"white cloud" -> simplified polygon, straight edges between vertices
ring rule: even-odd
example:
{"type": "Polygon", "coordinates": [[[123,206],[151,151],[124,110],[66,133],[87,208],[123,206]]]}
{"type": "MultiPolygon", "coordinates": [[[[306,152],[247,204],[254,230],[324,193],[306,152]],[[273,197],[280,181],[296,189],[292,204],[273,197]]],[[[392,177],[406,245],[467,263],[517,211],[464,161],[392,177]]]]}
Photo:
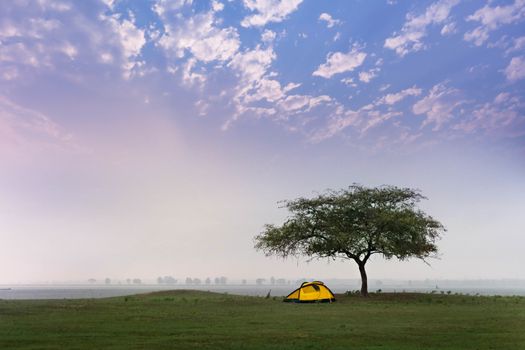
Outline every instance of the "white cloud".
{"type": "Polygon", "coordinates": [[[263,32],[261,35],[261,40],[266,43],[271,43],[275,40],[276,36],[276,33],[273,31],[267,29],[263,31],[263,32]]]}
{"type": "Polygon", "coordinates": [[[446,84],[441,83],[434,86],[425,97],[414,104],[412,108],[413,113],[417,115],[426,114],[426,119],[422,122],[422,127],[431,124],[435,124],[433,130],[438,130],[454,116],[454,111],[457,107],[465,102],[458,98],[459,91],[455,89],[446,87],[446,84]]]}
{"type": "Polygon", "coordinates": [[[473,133],[477,131],[483,131],[492,134],[498,134],[504,137],[515,137],[525,135],[525,118],[520,111],[524,106],[519,97],[514,97],[509,93],[500,93],[494,98],[493,102],[488,102],[477,106],[469,115],[470,117],[453,126],[455,130],[460,130],[466,133],[473,133]]]}
{"type": "Polygon", "coordinates": [[[101,52],[99,56],[99,61],[103,63],[108,64],[113,62],[114,58],[112,54],[108,52],[101,52]]]}
{"type": "Polygon", "coordinates": [[[239,37],[236,29],[232,27],[224,28],[217,27],[214,12],[210,12],[197,14],[189,18],[183,18],[177,15],[173,21],[164,15],[164,20],[165,32],[161,37],[158,42],[161,47],[168,51],[174,52],[176,56],[180,58],[184,56],[186,52],[190,52],[194,57],[201,61],[208,62],[216,60],[221,61],[226,61],[232,58],[238,50],[240,43],[239,37]]]}
{"type": "Polygon", "coordinates": [[[280,83],[276,81],[265,77],[272,62],[276,56],[271,46],[265,49],[258,46],[255,49],[237,53],[228,64],[228,67],[232,68],[235,73],[238,77],[239,81],[236,85],[233,98],[236,110],[234,117],[223,126],[223,129],[227,127],[242,114],[250,110],[249,105],[251,102],[269,98],[273,100],[282,95],[280,83]],[[276,91],[268,91],[269,87],[273,87],[276,91]]]}
{"type": "Polygon", "coordinates": [[[448,23],[443,26],[440,33],[444,36],[446,35],[450,35],[456,33],[457,30],[456,25],[454,22],[450,22],[452,23],[448,23]]]}
{"type": "Polygon", "coordinates": [[[248,103],[262,100],[266,100],[269,102],[274,102],[280,99],[284,96],[284,92],[282,88],[280,83],[276,80],[264,78],[257,82],[253,88],[254,92],[246,97],[243,102],[248,103]]]}
{"type": "Polygon", "coordinates": [[[39,151],[44,147],[49,147],[76,150],[77,146],[73,142],[73,136],[56,123],[46,115],[37,111],[21,106],[4,96],[0,96],[0,154],[21,148],[26,151],[30,149],[34,151],[39,151]]]}
{"type": "Polygon", "coordinates": [[[257,48],[236,54],[228,65],[235,69],[244,82],[255,82],[260,80],[266,72],[272,62],[277,57],[271,47],[264,49],[257,47],[257,48]]]}
{"type": "Polygon", "coordinates": [[[137,59],[141,52],[142,48],[146,44],[145,31],[139,28],[131,21],[126,19],[120,21],[118,16],[114,15],[115,16],[105,17],[105,18],[110,25],[117,37],[119,42],[124,60],[122,65],[124,78],[130,78],[133,74],[133,70],[143,65],[143,63],[137,59]]]}
{"type": "Polygon", "coordinates": [[[114,9],[114,6],[116,2],[116,0],[99,0],[109,8],[112,10],[114,9]]]}
{"type": "MultiPolygon", "coordinates": [[[[155,4],[154,4],[152,8],[154,12],[156,12],[159,16],[163,16],[168,12],[180,10],[183,7],[187,5],[191,5],[193,1],[191,0],[157,0],[155,4]]],[[[108,1],[112,2],[115,0],[102,0],[104,1],[108,1]]]]}
{"type": "Polygon", "coordinates": [[[441,0],[429,6],[423,14],[416,16],[409,14],[407,16],[407,20],[401,29],[401,33],[393,36],[385,40],[384,47],[394,50],[399,56],[403,56],[410,52],[418,51],[424,48],[425,46],[422,40],[427,34],[427,26],[434,24],[439,24],[445,22],[448,18],[452,8],[459,3],[459,0],[441,0]]]}
{"type": "Polygon", "coordinates": [[[299,83],[290,83],[288,84],[284,87],[283,92],[287,93],[288,92],[301,86],[301,84],[299,83]]]}
{"type": "Polygon", "coordinates": [[[255,14],[245,17],[240,24],[244,27],[248,27],[257,26],[255,27],[263,26],[270,22],[282,22],[288,15],[297,10],[298,6],[302,3],[303,0],[243,0],[244,6],[250,10],[256,12],[255,14]]]}
{"type": "Polygon", "coordinates": [[[61,23],[56,19],[30,18],[24,18],[17,22],[5,20],[0,23],[0,39],[19,38],[24,38],[41,39],[51,34],[61,27],[61,23]]]}
{"type": "Polygon", "coordinates": [[[367,54],[363,52],[360,52],[358,48],[354,46],[348,53],[344,53],[340,52],[330,53],[327,55],[326,62],[320,65],[317,70],[313,72],[312,76],[319,76],[327,79],[332,77],[333,75],[353,70],[361,65],[366,58],[367,54]]]}
{"type": "Polygon", "coordinates": [[[351,126],[355,126],[361,122],[362,116],[360,111],[347,110],[343,113],[337,113],[332,116],[325,128],[318,130],[310,137],[313,142],[319,142],[332,137],[339,133],[345,129],[351,126]]]}
{"type": "Polygon", "coordinates": [[[325,95],[318,96],[302,95],[290,95],[285,98],[278,103],[279,108],[286,112],[296,112],[299,110],[308,111],[324,103],[327,103],[333,100],[329,96],[325,95]]]}
{"type": "Polygon", "coordinates": [[[505,53],[508,54],[513,52],[520,51],[525,48],[525,36],[520,36],[522,37],[514,38],[512,41],[512,46],[507,49],[505,53]]]}
{"type": "Polygon", "coordinates": [[[420,95],[422,91],[421,89],[414,86],[412,87],[395,93],[388,94],[384,96],[379,99],[378,104],[380,104],[393,105],[409,96],[418,96],[420,95]]]}
{"type": "Polygon", "coordinates": [[[504,72],[506,76],[507,80],[511,81],[512,82],[523,79],[525,78],[525,56],[519,56],[517,57],[513,57],[510,62],[509,65],[505,68],[504,72]]]}
{"type": "Polygon", "coordinates": [[[203,85],[206,81],[206,77],[204,74],[195,72],[193,71],[197,61],[195,58],[190,58],[184,65],[182,69],[182,80],[185,85],[189,86],[198,85],[203,85]]]}
{"type": "Polygon", "coordinates": [[[395,117],[402,116],[402,112],[394,111],[383,112],[375,110],[371,110],[367,112],[367,118],[365,119],[360,131],[362,136],[369,130],[378,126],[395,117]]]}
{"type": "Polygon", "coordinates": [[[289,95],[291,96],[287,96],[284,100],[279,103],[279,107],[286,111],[294,111],[302,108],[308,105],[309,103],[309,96],[303,95],[289,95]]]}
{"type": "Polygon", "coordinates": [[[12,66],[8,66],[3,69],[1,75],[1,79],[8,81],[13,80],[19,77],[19,73],[17,68],[12,66]]]}
{"type": "Polygon", "coordinates": [[[219,1],[215,0],[213,0],[212,3],[212,7],[213,11],[218,12],[223,10],[224,8],[224,4],[219,1]]]}
{"type": "Polygon", "coordinates": [[[380,70],[379,68],[374,68],[367,71],[363,71],[359,73],[359,79],[361,82],[368,83],[377,76],[377,75],[380,70]]]}
{"type": "Polygon", "coordinates": [[[345,78],[341,79],[341,82],[346,85],[354,87],[358,86],[357,85],[356,83],[355,85],[354,79],[350,77],[345,78]]]}
{"type": "Polygon", "coordinates": [[[46,66],[51,66],[50,62],[51,58],[49,53],[44,51],[44,47],[37,45],[32,46],[22,43],[16,43],[7,45],[0,42],[0,62],[5,63],[29,66],[35,68],[46,66]]]}
{"type": "Polygon", "coordinates": [[[335,112],[331,115],[327,124],[324,128],[317,130],[311,137],[311,141],[318,142],[330,138],[350,127],[359,133],[362,138],[370,129],[377,127],[391,119],[402,115],[402,113],[398,111],[390,111],[384,112],[377,110],[373,104],[368,104],[356,110],[337,108],[335,112]]]}
{"type": "Polygon", "coordinates": [[[124,56],[130,58],[135,57],[139,55],[142,48],[146,42],[144,32],[144,30],[137,28],[134,23],[128,20],[123,20],[122,22],[118,22],[114,17],[112,23],[114,26],[115,32],[118,34],[123,51],[124,56]]]}
{"type": "Polygon", "coordinates": [[[494,102],[497,104],[501,104],[507,102],[510,98],[511,97],[510,93],[504,92],[499,94],[494,98],[494,102]]]}
{"type": "Polygon", "coordinates": [[[71,10],[72,7],[70,3],[65,2],[56,0],[37,0],[38,5],[43,9],[46,10],[50,10],[58,12],[65,12],[71,10]]]}
{"type": "Polygon", "coordinates": [[[464,34],[464,40],[473,42],[477,46],[482,45],[488,38],[490,32],[496,30],[502,25],[514,23],[522,20],[525,16],[525,0],[515,0],[514,3],[504,6],[498,6],[492,7],[488,4],[478,10],[473,14],[467,17],[467,21],[473,21],[480,22],[480,25],[472,30],[464,34]]]}
{"type": "Polygon", "coordinates": [[[73,61],[78,54],[78,52],[77,48],[70,43],[69,42],[65,42],[61,49],[61,51],[73,61]]]}
{"type": "Polygon", "coordinates": [[[327,13],[323,13],[319,16],[319,20],[322,21],[326,22],[326,24],[328,28],[332,28],[333,26],[338,25],[342,22],[341,21],[336,19],[333,19],[331,15],[327,13]]]}
{"type": "Polygon", "coordinates": [[[14,71],[12,65],[16,65],[16,71],[21,74],[33,74],[29,69],[21,69],[21,65],[35,69],[48,69],[80,82],[81,68],[96,62],[111,63],[118,65],[123,74],[124,78],[129,78],[134,74],[144,72],[144,63],[140,58],[141,51],[146,42],[146,36],[145,29],[139,28],[135,25],[133,13],[129,12],[126,16],[119,14],[108,15],[90,11],[85,13],[73,6],[77,3],[69,3],[55,1],[39,0],[38,6],[27,7],[23,5],[24,1],[10,2],[8,12],[17,13],[23,11],[24,16],[11,16],[7,19],[0,20],[0,39],[1,45],[0,60],[4,63],[0,69],[14,71]],[[64,56],[83,64],[69,70],[64,56]]]}
{"type": "Polygon", "coordinates": [[[386,84],[382,85],[379,89],[379,91],[383,92],[384,91],[390,88],[391,84],[386,84]]]}

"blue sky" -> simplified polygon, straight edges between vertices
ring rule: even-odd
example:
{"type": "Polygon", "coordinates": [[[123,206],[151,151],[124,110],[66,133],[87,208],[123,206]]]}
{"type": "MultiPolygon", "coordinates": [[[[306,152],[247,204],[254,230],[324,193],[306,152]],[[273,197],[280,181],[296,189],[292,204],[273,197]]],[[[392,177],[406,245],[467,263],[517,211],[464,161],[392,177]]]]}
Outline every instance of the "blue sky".
{"type": "Polygon", "coordinates": [[[495,246],[504,251],[509,242],[523,244],[524,177],[525,139],[525,1],[315,1],[311,0],[117,1],[16,0],[0,3],[0,213],[1,263],[15,262],[18,267],[0,277],[0,282],[81,278],[102,275],[194,274],[259,275],[358,277],[346,264],[284,262],[265,258],[252,250],[252,239],[266,222],[277,222],[287,215],[277,208],[276,201],[357,182],[367,185],[392,184],[419,188],[431,199],[424,205],[450,229],[442,243],[443,258],[430,269],[421,263],[388,264],[377,258],[375,275],[401,277],[408,271],[416,278],[505,277],[524,278],[517,251],[495,265],[485,257],[495,246]],[[468,242],[478,246],[469,257],[460,249],[468,242]]]}

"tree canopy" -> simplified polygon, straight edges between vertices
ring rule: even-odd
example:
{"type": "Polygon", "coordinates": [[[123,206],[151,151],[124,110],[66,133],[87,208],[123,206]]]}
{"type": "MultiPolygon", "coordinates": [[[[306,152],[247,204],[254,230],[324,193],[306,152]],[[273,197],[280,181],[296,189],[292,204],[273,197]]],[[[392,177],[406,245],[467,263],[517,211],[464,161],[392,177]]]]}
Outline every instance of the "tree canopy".
{"type": "Polygon", "coordinates": [[[425,198],[418,190],[391,186],[385,186],[370,188],[359,185],[352,185],[346,189],[338,190],[329,190],[312,198],[300,198],[282,202],[291,214],[281,226],[266,224],[263,232],[255,237],[255,247],[269,255],[275,255],[284,257],[301,255],[317,258],[340,258],[353,260],[358,264],[362,281],[361,294],[368,295],[367,279],[365,265],[373,254],[379,254],[388,259],[395,258],[403,260],[413,257],[423,259],[436,256],[438,251],[436,242],[445,229],[442,224],[418,208],[417,204],[425,198]]]}

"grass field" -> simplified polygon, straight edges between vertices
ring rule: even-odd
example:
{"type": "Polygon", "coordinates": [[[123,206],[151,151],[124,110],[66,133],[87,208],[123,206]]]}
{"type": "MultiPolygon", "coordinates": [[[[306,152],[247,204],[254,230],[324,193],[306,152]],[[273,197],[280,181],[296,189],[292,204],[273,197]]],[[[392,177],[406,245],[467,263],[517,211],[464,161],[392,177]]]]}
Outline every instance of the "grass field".
{"type": "Polygon", "coordinates": [[[0,300],[0,349],[266,349],[525,349],[525,297],[487,297],[455,295],[410,294],[377,294],[365,299],[354,295],[346,296],[338,295],[338,302],[331,304],[304,304],[282,303],[281,298],[269,299],[190,291],[173,291],[104,299],[11,301],[0,300]]]}

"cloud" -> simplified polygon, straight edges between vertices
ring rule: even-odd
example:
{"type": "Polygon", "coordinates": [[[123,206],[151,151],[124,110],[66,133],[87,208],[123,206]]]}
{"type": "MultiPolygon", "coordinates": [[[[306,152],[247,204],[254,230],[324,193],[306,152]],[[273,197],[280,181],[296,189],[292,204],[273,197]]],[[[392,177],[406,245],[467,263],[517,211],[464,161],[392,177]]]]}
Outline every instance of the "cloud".
{"type": "Polygon", "coordinates": [[[520,36],[522,37],[514,38],[512,41],[512,46],[508,48],[505,52],[507,54],[518,51],[520,51],[525,48],[525,36],[520,36]]]}
{"type": "Polygon", "coordinates": [[[290,95],[285,98],[278,103],[278,107],[282,110],[286,112],[296,112],[300,110],[304,111],[308,111],[314,108],[319,105],[332,101],[330,97],[326,95],[317,96],[303,95],[290,95]]]}
{"type": "Polygon", "coordinates": [[[270,22],[282,22],[290,14],[297,10],[298,6],[302,3],[303,0],[243,0],[244,6],[251,11],[256,13],[248,16],[243,19],[241,23],[242,27],[253,27],[251,26],[259,27],[264,26],[270,22]]]}
{"type": "Polygon", "coordinates": [[[399,111],[381,111],[375,108],[376,106],[372,104],[368,104],[356,110],[350,109],[346,109],[340,106],[329,116],[326,126],[315,131],[310,138],[312,142],[319,142],[332,137],[340,133],[346,129],[351,128],[358,133],[359,137],[364,137],[369,130],[377,127],[393,118],[403,115],[403,113],[399,111]]]}
{"type": "Polygon", "coordinates": [[[427,34],[427,26],[434,24],[439,24],[447,21],[452,8],[459,3],[459,0],[440,0],[427,8],[423,14],[416,16],[409,14],[407,16],[407,20],[403,26],[400,34],[395,34],[391,37],[385,40],[384,47],[395,51],[399,56],[403,56],[411,52],[418,51],[424,48],[425,46],[422,40],[427,34]]]}
{"type": "Polygon", "coordinates": [[[258,46],[254,49],[240,52],[234,56],[228,65],[234,69],[241,78],[242,81],[251,83],[259,81],[264,75],[272,62],[276,57],[272,47],[264,49],[258,46]]]}
{"type": "Polygon", "coordinates": [[[341,82],[346,85],[349,86],[353,87],[357,87],[357,85],[352,77],[349,77],[341,79],[341,82]]]}
{"type": "Polygon", "coordinates": [[[339,25],[341,22],[340,20],[334,19],[333,19],[331,15],[327,13],[323,13],[319,16],[319,20],[322,21],[326,22],[328,28],[331,28],[335,26],[335,25],[339,25]]]}
{"type": "MultiPolygon", "coordinates": [[[[24,7],[24,1],[8,3],[3,10],[10,15],[0,20],[0,70],[17,72],[20,79],[24,74],[34,75],[35,71],[44,69],[80,81],[85,68],[90,67],[98,63],[111,64],[118,67],[124,78],[130,78],[134,73],[143,72],[144,62],[141,58],[141,51],[146,43],[146,30],[137,26],[132,11],[125,14],[114,14],[105,6],[101,9],[95,6],[95,10],[84,12],[73,3],[40,0],[38,6],[24,7]],[[68,65],[74,61],[75,65],[68,65]]],[[[89,75],[93,69],[88,68],[89,75]]]]}
{"type": "Polygon", "coordinates": [[[213,0],[211,5],[213,10],[213,11],[218,12],[223,10],[224,8],[224,4],[219,1],[215,0],[213,0]]]}
{"type": "MultiPolygon", "coordinates": [[[[15,16],[4,18],[0,21],[0,70],[12,73],[3,74],[4,78],[13,78],[14,75],[18,76],[19,69],[16,67],[25,66],[36,68],[40,68],[44,67],[49,68],[53,67],[54,56],[58,53],[63,55],[67,55],[64,49],[67,42],[60,43],[60,31],[62,24],[57,18],[41,18],[43,14],[40,9],[34,8],[32,13],[19,17],[15,16]],[[51,41],[52,36],[55,40],[51,41]]],[[[21,11],[20,9],[12,8],[7,8],[5,13],[21,11]]],[[[69,54],[73,53],[70,49],[69,54]]]]}
{"type": "Polygon", "coordinates": [[[505,68],[504,72],[508,81],[514,82],[525,78],[525,56],[519,56],[517,57],[513,57],[510,62],[508,66],[505,68]]]}
{"type": "MultiPolygon", "coordinates": [[[[191,0],[157,0],[153,6],[152,8],[154,12],[155,12],[161,17],[168,13],[168,12],[177,11],[184,7],[184,6],[191,5],[193,1],[191,0]]],[[[102,1],[107,1],[114,2],[114,0],[104,0],[102,1]]]]}
{"type": "Polygon", "coordinates": [[[261,41],[267,43],[272,43],[275,39],[276,37],[276,33],[273,31],[266,29],[261,35],[261,41]]]}
{"type": "Polygon", "coordinates": [[[233,100],[236,110],[236,112],[232,119],[228,121],[222,128],[227,129],[232,122],[239,118],[239,116],[248,111],[251,102],[269,98],[274,101],[277,96],[282,96],[281,86],[280,83],[275,84],[271,79],[265,77],[272,62],[276,56],[271,46],[263,49],[259,45],[255,49],[238,52],[227,65],[234,71],[239,80],[234,89],[233,100]],[[274,91],[267,91],[270,87],[274,91]]]}
{"type": "Polygon", "coordinates": [[[464,40],[473,42],[477,46],[482,45],[488,38],[490,32],[495,30],[505,24],[511,24],[522,20],[525,16],[525,0],[515,0],[512,4],[504,6],[498,6],[492,7],[487,4],[483,7],[479,9],[473,14],[467,17],[467,21],[471,21],[480,22],[480,25],[472,30],[464,34],[464,40]]]}
{"type": "Polygon", "coordinates": [[[204,62],[219,61],[227,61],[231,59],[239,49],[240,43],[239,36],[236,29],[232,27],[224,28],[219,28],[213,11],[195,14],[187,19],[177,14],[170,16],[165,15],[167,10],[162,10],[165,31],[158,41],[159,45],[168,52],[174,53],[177,58],[182,58],[188,52],[197,59],[204,62]]]}
{"type": "Polygon", "coordinates": [[[312,76],[319,76],[325,78],[330,78],[334,75],[348,71],[352,71],[363,63],[367,55],[366,53],[360,52],[358,47],[354,46],[348,53],[344,53],[340,52],[330,53],[327,55],[326,62],[320,65],[317,70],[313,72],[312,76]]]}
{"type": "Polygon", "coordinates": [[[73,142],[73,136],[56,123],[48,116],[39,112],[19,105],[4,96],[0,95],[0,155],[13,152],[17,150],[27,151],[31,150],[36,151],[49,147],[76,150],[77,148],[73,142]]]}
{"type": "Polygon", "coordinates": [[[359,79],[361,82],[368,83],[377,76],[377,75],[380,70],[379,68],[374,68],[367,71],[363,71],[359,73],[359,79]]]}
{"type": "Polygon", "coordinates": [[[469,115],[470,116],[453,127],[455,130],[459,130],[466,133],[472,133],[480,131],[505,137],[517,137],[525,135],[525,115],[520,112],[525,106],[519,97],[513,96],[509,93],[500,93],[495,97],[493,101],[478,105],[469,115]]]}
{"type": "Polygon", "coordinates": [[[144,63],[139,60],[139,57],[141,51],[146,42],[145,31],[139,28],[130,20],[124,19],[125,20],[120,20],[118,15],[114,15],[109,17],[105,17],[106,20],[110,25],[116,35],[122,50],[121,50],[124,60],[122,65],[124,78],[128,79],[132,77],[133,73],[133,70],[139,67],[144,63]]]}
{"type": "Polygon", "coordinates": [[[244,100],[245,103],[250,103],[256,101],[265,100],[269,102],[274,102],[282,98],[285,94],[279,81],[271,79],[263,78],[261,80],[254,83],[253,88],[253,93],[247,94],[244,100]]]}
{"type": "Polygon", "coordinates": [[[8,20],[4,21],[0,24],[0,39],[19,38],[24,38],[41,39],[50,33],[53,32],[61,27],[61,23],[56,19],[33,18],[29,17],[16,22],[8,20]]]}
{"type": "Polygon", "coordinates": [[[453,34],[457,32],[456,24],[453,22],[449,23],[448,23],[443,26],[440,33],[444,36],[453,34]]]}
{"type": "Polygon", "coordinates": [[[422,127],[431,124],[435,124],[433,130],[438,130],[454,116],[454,111],[457,107],[465,102],[458,98],[459,90],[447,87],[443,82],[432,87],[427,96],[415,103],[412,108],[413,113],[417,115],[426,115],[426,119],[422,122],[422,127]]]}
{"type": "Polygon", "coordinates": [[[422,91],[421,89],[416,87],[417,86],[413,86],[413,87],[403,90],[397,93],[394,93],[388,94],[382,97],[378,100],[378,104],[394,105],[409,96],[418,96],[420,95],[422,91]]]}
{"type": "Polygon", "coordinates": [[[193,70],[196,65],[197,61],[195,58],[189,58],[182,68],[182,81],[186,86],[201,85],[206,82],[206,77],[204,74],[195,72],[193,70]]]}

